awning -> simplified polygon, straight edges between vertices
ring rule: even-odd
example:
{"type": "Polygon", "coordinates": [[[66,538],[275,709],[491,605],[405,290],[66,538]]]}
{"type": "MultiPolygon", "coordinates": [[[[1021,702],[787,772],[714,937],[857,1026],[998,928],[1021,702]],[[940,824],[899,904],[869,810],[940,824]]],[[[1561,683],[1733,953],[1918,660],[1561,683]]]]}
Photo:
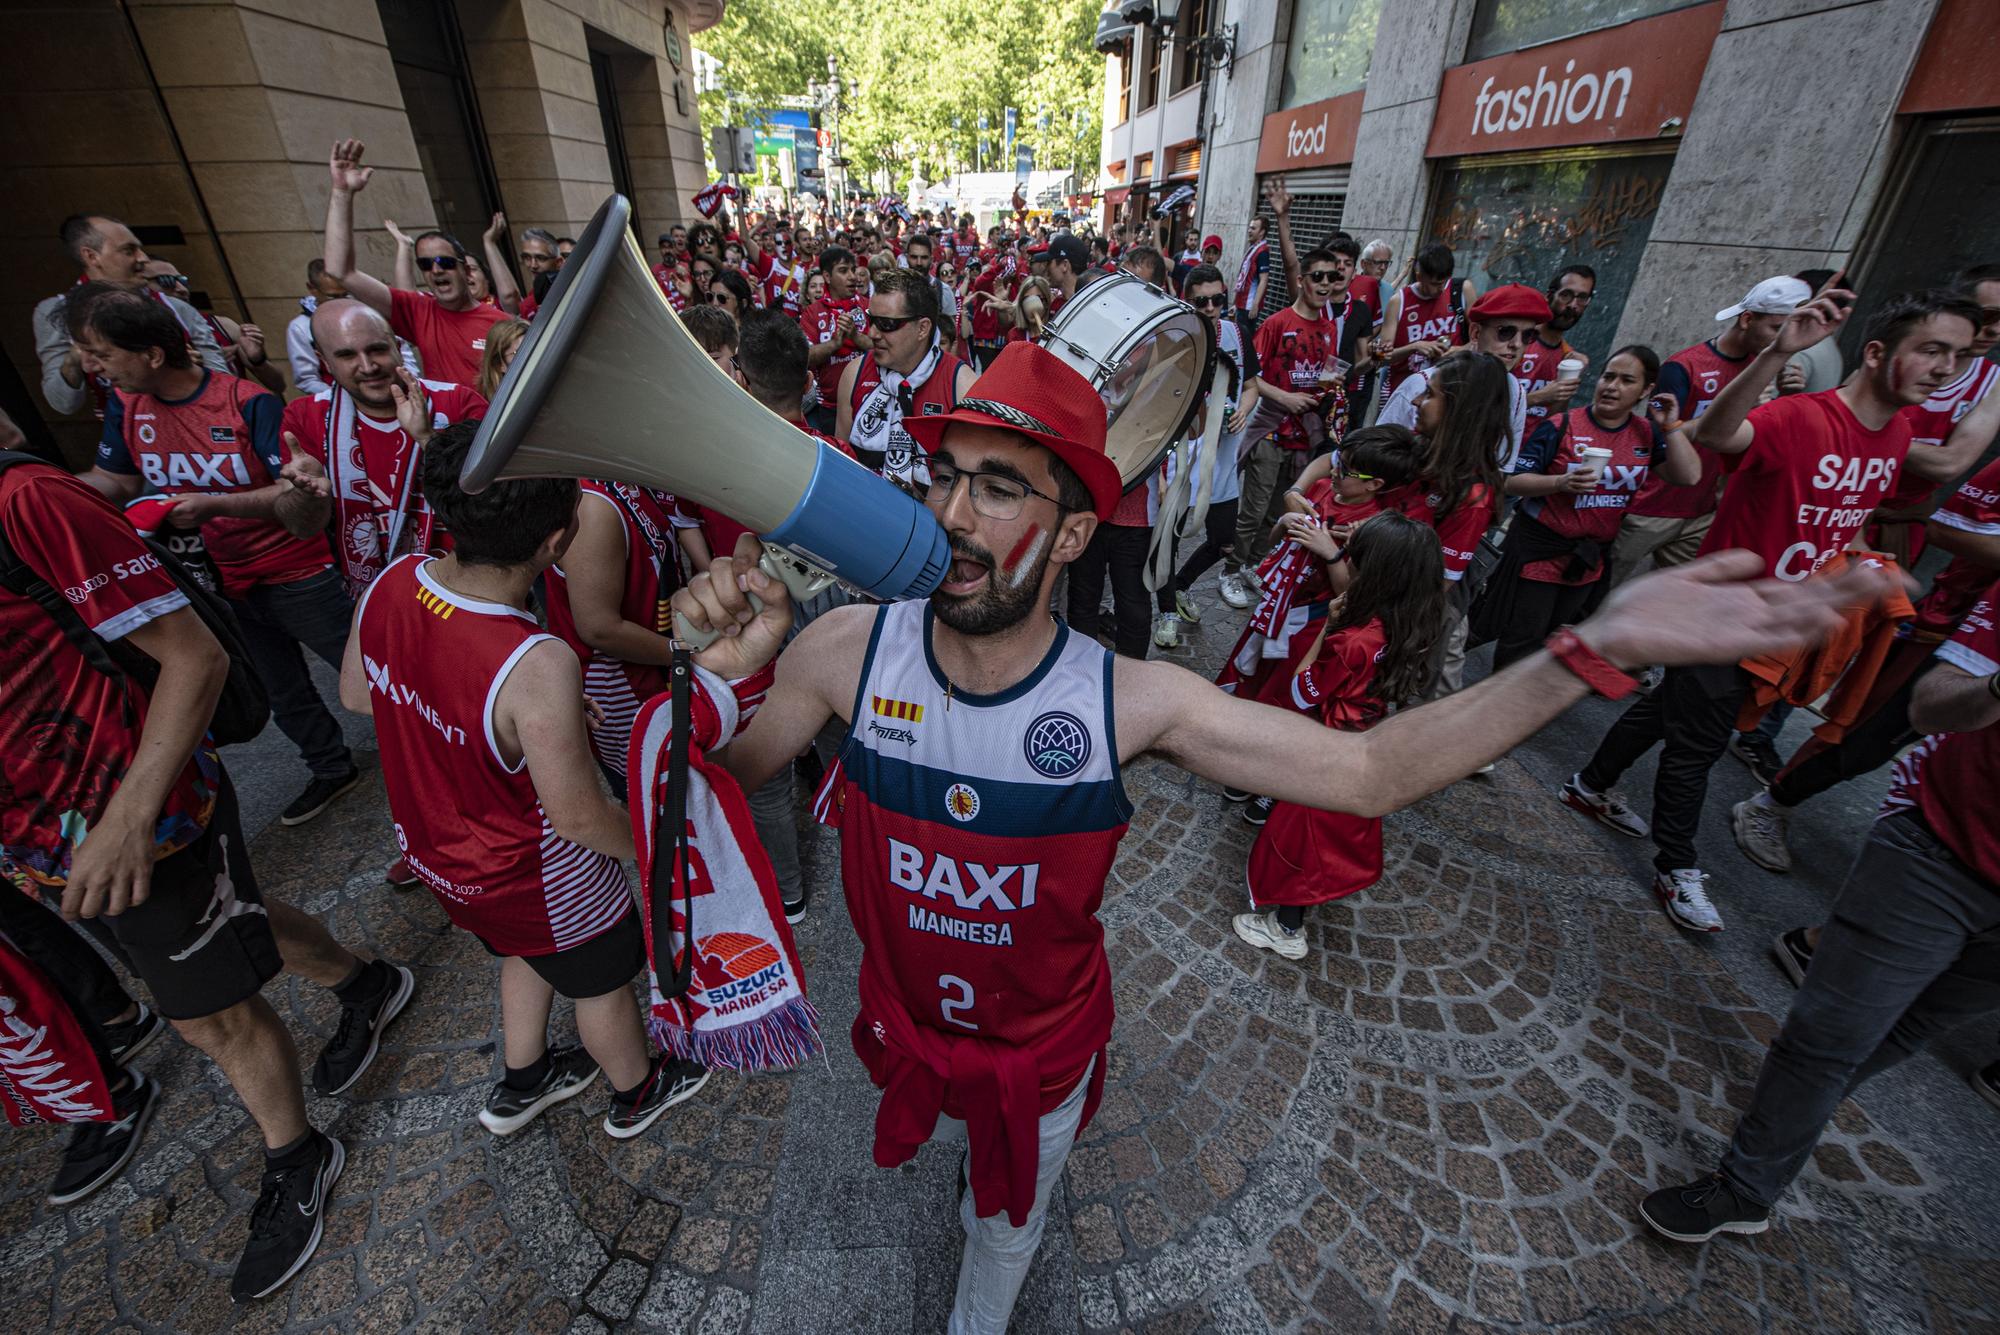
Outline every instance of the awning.
{"type": "Polygon", "coordinates": [[[1115,207],[1124,203],[1131,191],[1131,187],[1126,186],[1109,189],[1104,192],[1102,197],[1105,204],[1115,207]]]}
{"type": "Polygon", "coordinates": [[[1111,54],[1121,49],[1129,43],[1135,31],[1133,24],[1122,18],[1116,9],[1107,9],[1100,15],[1094,40],[1094,49],[1100,54],[1111,54]]]}

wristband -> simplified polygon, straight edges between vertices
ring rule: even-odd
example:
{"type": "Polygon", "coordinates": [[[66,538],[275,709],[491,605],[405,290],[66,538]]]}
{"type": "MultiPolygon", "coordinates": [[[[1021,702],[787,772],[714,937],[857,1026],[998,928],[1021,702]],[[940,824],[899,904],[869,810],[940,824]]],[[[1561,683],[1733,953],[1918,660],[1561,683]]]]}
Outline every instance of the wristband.
{"type": "Polygon", "coordinates": [[[1612,701],[1622,700],[1638,687],[1638,680],[1619,669],[1589,646],[1576,634],[1573,628],[1565,626],[1559,629],[1547,639],[1546,646],[1556,660],[1582,680],[1592,692],[1612,701]]]}

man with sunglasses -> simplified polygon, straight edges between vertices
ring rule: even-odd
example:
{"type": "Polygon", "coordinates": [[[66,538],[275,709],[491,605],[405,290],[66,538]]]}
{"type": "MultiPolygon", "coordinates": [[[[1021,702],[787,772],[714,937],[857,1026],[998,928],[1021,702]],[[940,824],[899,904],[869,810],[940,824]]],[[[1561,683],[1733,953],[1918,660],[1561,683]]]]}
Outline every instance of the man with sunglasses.
{"type": "Polygon", "coordinates": [[[879,279],[867,301],[866,336],[872,345],[868,356],[851,361],[842,372],[838,387],[835,438],[848,441],[858,458],[892,480],[917,490],[928,484],[929,471],[904,425],[906,417],[950,413],[977,373],[948,350],[939,334],[940,317],[933,282],[916,268],[889,270],[879,279]]]}
{"type": "Polygon", "coordinates": [[[357,267],[353,234],[353,196],[366,187],[375,169],[362,164],[364,145],[356,139],[335,142],[329,160],[331,184],[324,241],[324,258],[328,272],[354,296],[387,317],[395,333],[415,345],[428,379],[464,385],[478,384],[487,331],[508,315],[500,306],[479,303],[468,284],[464,248],[442,231],[425,232],[416,239],[416,264],[430,292],[420,293],[392,287],[357,267]]]}
{"type": "MultiPolygon", "coordinates": [[[[1495,356],[1511,372],[1541,322],[1547,318],[1550,306],[1540,293],[1522,284],[1504,284],[1481,296],[1467,314],[1473,349],[1495,356]]],[[[1378,423],[1417,429],[1417,404],[1429,382],[1432,368],[1426,368],[1409,376],[1392,392],[1378,415],[1378,423]]],[[[1510,376],[1510,438],[1496,444],[1495,460],[1503,470],[1508,467],[1525,438],[1529,407],[1527,385],[1518,378],[1510,376]]]]}

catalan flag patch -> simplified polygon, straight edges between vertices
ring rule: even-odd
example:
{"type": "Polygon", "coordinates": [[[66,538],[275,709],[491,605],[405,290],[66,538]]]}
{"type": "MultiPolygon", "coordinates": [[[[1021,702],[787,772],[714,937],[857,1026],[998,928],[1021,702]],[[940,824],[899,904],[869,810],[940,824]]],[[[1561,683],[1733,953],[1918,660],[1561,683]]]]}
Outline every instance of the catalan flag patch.
{"type": "Polygon", "coordinates": [[[442,620],[448,620],[455,609],[453,605],[420,584],[414,593],[419,603],[442,620]]]}
{"type": "Polygon", "coordinates": [[[919,724],[923,719],[924,707],[920,704],[873,696],[873,711],[876,715],[919,724]]]}

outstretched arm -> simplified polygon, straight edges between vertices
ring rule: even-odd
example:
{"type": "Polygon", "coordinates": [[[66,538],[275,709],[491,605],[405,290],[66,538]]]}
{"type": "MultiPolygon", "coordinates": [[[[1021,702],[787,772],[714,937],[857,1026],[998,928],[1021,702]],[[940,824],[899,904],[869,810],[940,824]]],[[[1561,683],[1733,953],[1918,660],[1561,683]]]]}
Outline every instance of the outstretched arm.
{"type": "Polygon", "coordinates": [[[332,184],[328,205],[323,254],[326,270],[342,282],[350,295],[388,317],[392,306],[389,286],[357,268],[353,236],[353,195],[366,187],[374,168],[362,166],[363,143],[349,139],[335,142],[328,162],[332,184]]]}
{"type": "Polygon", "coordinates": [[[1846,320],[1854,294],[1831,284],[1814,299],[1796,309],[1781,329],[1778,339],[1761,353],[1712,402],[1696,422],[1693,437],[1694,443],[1721,454],[1742,454],[1754,443],[1755,429],[1745,419],[1792,356],[1837,333],[1846,320]]]}
{"type": "MultiPolygon", "coordinates": [[[[1114,667],[1121,759],[1156,748],[1184,767],[1219,783],[1310,806],[1368,816],[1386,815],[1498,758],[1588,693],[1583,682],[1545,650],[1470,688],[1406,712],[1363,734],[1328,730],[1296,715],[1226,695],[1191,673],[1157,660],[1117,659],[1114,667]]],[[[1633,581],[1616,592],[1603,610],[1577,629],[1584,642],[1614,664],[1723,662],[1821,640],[1841,623],[1841,606],[1865,602],[1888,589],[1886,573],[1858,569],[1835,579],[1795,583],[1756,579],[1762,564],[1752,553],[1728,552],[1633,581]]]]}

